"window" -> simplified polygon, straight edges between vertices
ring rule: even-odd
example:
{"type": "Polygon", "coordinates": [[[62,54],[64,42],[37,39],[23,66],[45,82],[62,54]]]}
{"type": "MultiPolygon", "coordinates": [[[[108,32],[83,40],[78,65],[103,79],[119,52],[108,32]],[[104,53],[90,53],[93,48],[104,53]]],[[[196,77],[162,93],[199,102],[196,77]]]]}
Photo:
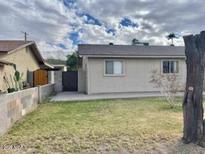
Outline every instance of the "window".
{"type": "Polygon", "coordinates": [[[164,74],[171,73],[178,73],[178,61],[169,60],[167,61],[163,61],[163,72],[164,74]]]}
{"type": "Polygon", "coordinates": [[[123,64],[121,60],[106,60],[105,63],[105,74],[108,75],[122,75],[123,73],[123,64]]]}

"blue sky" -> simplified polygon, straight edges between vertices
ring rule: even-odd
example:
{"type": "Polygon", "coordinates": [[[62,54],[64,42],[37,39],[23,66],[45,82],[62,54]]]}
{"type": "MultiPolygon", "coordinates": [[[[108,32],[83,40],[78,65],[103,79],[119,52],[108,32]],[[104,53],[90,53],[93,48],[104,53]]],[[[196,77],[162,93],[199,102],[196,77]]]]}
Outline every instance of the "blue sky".
{"type": "MultiPolygon", "coordinates": [[[[61,58],[67,54],[77,50],[77,45],[82,43],[97,44],[107,44],[111,42],[115,44],[131,44],[131,40],[135,38],[141,41],[148,42],[153,45],[169,45],[170,41],[166,37],[169,33],[174,32],[182,36],[192,33],[199,33],[200,31],[205,29],[205,4],[203,0],[196,0],[192,1],[184,0],[174,0],[170,1],[166,0],[86,0],[36,0],[32,1],[24,0],[16,0],[10,1],[0,0],[0,20],[1,22],[0,27],[1,31],[0,35],[0,39],[23,39],[23,35],[20,31],[25,31],[29,34],[28,38],[37,42],[37,44],[42,53],[45,58],[50,57],[56,57],[61,58]]],[[[183,45],[183,40],[181,36],[180,38],[175,40],[175,45],[183,45]]]]}
{"type": "Polygon", "coordinates": [[[134,22],[130,19],[127,17],[125,17],[121,19],[120,24],[121,26],[130,27],[138,27],[138,24],[135,22],[134,22]]]}

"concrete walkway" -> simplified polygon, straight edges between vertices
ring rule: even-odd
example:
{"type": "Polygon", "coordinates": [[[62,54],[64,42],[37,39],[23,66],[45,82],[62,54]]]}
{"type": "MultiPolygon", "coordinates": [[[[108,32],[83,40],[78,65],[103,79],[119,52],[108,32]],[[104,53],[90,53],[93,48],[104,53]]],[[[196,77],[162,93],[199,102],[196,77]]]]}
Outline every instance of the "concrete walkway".
{"type": "MultiPolygon", "coordinates": [[[[52,97],[51,101],[76,101],[91,100],[108,99],[114,99],[131,98],[136,98],[153,97],[158,97],[163,96],[159,93],[154,92],[144,93],[120,93],[104,94],[94,94],[88,95],[83,93],[73,92],[62,92],[52,97]]],[[[184,94],[182,93],[178,95],[181,96],[184,94]]]]}

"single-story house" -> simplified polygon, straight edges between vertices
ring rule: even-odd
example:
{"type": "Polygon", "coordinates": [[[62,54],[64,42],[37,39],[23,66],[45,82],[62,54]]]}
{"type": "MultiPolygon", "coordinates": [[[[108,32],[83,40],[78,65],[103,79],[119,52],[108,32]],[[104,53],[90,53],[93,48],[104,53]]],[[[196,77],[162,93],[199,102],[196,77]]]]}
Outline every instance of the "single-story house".
{"type": "Polygon", "coordinates": [[[45,65],[44,60],[39,51],[34,41],[27,41],[27,42],[19,40],[0,40],[0,91],[2,92],[7,90],[8,86],[4,79],[6,77],[10,85],[12,85],[12,79],[14,75],[15,70],[14,68],[20,72],[21,73],[23,73],[23,79],[26,83],[30,82],[28,80],[29,76],[28,72],[33,72],[41,68],[41,67],[45,68],[50,66],[45,65]]]}
{"type": "Polygon", "coordinates": [[[83,44],[78,46],[78,53],[82,61],[82,63],[78,71],[78,91],[83,92],[89,94],[101,93],[140,92],[154,92],[160,90],[157,88],[150,82],[153,70],[156,70],[165,75],[176,74],[178,80],[181,84],[185,84],[186,75],[185,52],[185,48],[180,46],[151,46],[129,45],[97,45],[83,44]]]}

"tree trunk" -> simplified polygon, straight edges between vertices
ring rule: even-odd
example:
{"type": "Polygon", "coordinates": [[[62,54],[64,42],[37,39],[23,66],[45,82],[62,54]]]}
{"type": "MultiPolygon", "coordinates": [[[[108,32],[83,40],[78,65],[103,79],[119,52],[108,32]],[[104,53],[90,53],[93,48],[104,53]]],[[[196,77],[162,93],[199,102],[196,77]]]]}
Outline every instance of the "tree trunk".
{"type": "Polygon", "coordinates": [[[185,46],[185,50],[187,69],[187,73],[186,86],[183,104],[184,127],[184,132],[183,139],[186,143],[190,143],[190,142],[199,144],[203,144],[204,137],[203,110],[203,91],[204,69],[204,64],[205,42],[205,32],[202,32],[198,35],[194,35],[196,36],[191,35],[187,36],[184,37],[185,46]]]}

